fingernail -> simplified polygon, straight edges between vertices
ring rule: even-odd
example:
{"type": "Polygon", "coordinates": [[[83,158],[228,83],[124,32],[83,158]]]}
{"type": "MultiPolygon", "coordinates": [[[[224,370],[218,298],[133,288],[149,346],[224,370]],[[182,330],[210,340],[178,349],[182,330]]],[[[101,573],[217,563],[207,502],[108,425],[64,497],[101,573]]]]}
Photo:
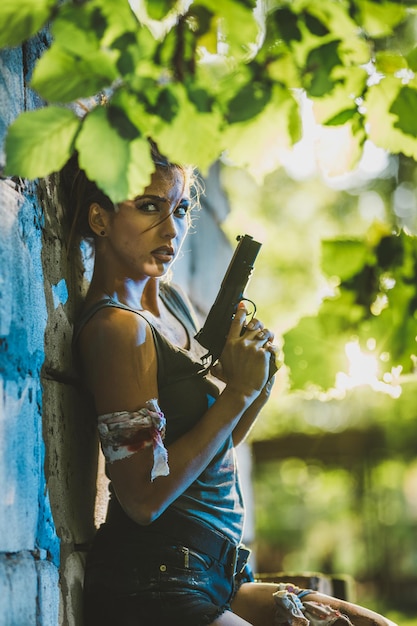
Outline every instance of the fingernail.
{"type": "Polygon", "coordinates": [[[245,309],[246,311],[246,307],[243,301],[241,301],[238,303],[238,307],[236,308],[241,309],[245,309]]]}

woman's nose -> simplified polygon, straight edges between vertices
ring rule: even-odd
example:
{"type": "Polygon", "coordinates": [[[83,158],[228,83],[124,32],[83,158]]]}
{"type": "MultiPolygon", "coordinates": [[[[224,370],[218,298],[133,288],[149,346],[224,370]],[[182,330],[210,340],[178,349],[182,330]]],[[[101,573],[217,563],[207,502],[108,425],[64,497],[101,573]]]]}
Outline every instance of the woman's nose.
{"type": "Polygon", "coordinates": [[[173,238],[177,236],[177,226],[175,218],[174,213],[171,211],[167,217],[161,223],[163,234],[167,237],[173,238]]]}

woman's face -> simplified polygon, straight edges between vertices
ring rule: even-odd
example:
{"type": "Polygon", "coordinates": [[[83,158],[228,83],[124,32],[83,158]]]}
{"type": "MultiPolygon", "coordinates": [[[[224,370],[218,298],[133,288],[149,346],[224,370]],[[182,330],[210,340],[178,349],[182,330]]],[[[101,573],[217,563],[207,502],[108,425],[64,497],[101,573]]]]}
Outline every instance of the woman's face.
{"type": "Polygon", "coordinates": [[[165,274],[177,256],[188,229],[190,200],[189,185],[184,173],[174,168],[157,168],[152,177],[150,185],[145,189],[142,195],[131,200],[120,203],[117,212],[107,212],[106,237],[104,241],[106,246],[106,254],[111,255],[111,261],[115,263],[115,270],[123,276],[136,280],[148,277],[159,277],[165,274]]]}

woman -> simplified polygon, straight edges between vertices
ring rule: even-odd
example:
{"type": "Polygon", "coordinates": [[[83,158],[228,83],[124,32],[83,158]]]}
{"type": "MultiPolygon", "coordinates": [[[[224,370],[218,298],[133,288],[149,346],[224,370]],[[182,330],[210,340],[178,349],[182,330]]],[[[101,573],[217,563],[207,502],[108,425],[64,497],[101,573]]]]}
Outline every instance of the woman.
{"type": "Polygon", "coordinates": [[[248,553],[240,544],[244,512],[233,448],[244,439],[268,397],[274,380],[268,381],[269,361],[276,352],[273,333],[256,318],[247,324],[244,306],[237,309],[220,362],[210,375],[201,366],[202,349],[193,338],[197,328],[187,299],[164,278],[178,255],[188,229],[192,181],[190,170],[169,163],[151,144],[156,170],[143,194],[114,206],[79,170],[71,184],[72,206],[76,208],[73,225],[82,236],[94,238],[95,254],[94,271],[74,340],[86,385],[94,399],[100,437],[112,486],[106,523],[99,529],[88,558],[85,577],[85,626],[101,625],[134,626],[162,625],[265,626],[276,624],[351,624],[335,610],[339,605],[344,614],[361,616],[354,624],[387,626],[389,622],[374,613],[319,594],[294,588],[247,581],[243,572],[248,553]]]}

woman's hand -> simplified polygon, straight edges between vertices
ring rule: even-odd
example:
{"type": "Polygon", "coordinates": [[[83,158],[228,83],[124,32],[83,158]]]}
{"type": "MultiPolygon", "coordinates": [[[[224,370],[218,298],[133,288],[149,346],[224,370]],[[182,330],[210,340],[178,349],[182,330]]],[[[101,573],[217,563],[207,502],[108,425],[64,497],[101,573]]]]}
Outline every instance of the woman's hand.
{"type": "Polygon", "coordinates": [[[271,354],[275,354],[277,348],[273,345],[274,333],[265,328],[260,320],[254,318],[245,326],[247,312],[243,304],[237,310],[235,317],[232,323],[226,343],[218,364],[213,369],[213,374],[244,395],[256,397],[265,387],[268,381],[271,354]]]}

